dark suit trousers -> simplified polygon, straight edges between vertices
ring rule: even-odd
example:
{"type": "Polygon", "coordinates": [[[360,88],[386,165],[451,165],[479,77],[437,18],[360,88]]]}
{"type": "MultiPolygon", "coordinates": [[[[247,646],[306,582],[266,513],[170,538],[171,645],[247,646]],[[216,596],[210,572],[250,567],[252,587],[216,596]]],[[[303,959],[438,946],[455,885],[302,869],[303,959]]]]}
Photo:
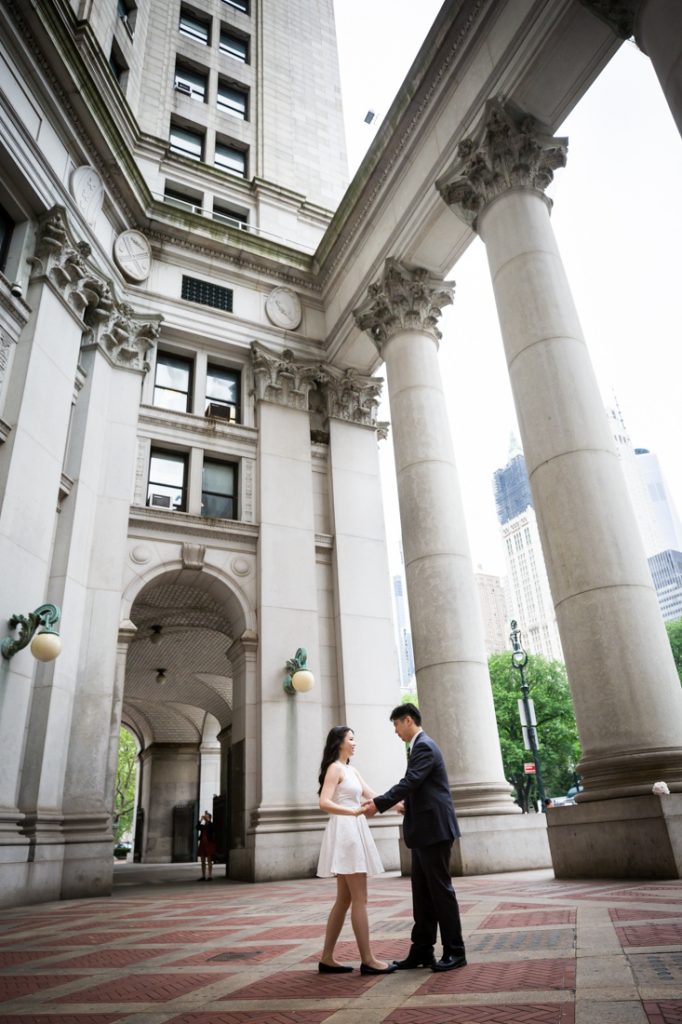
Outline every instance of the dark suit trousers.
{"type": "Polygon", "coordinates": [[[412,860],[411,881],[412,888],[414,924],[411,935],[412,946],[427,949],[434,947],[439,927],[444,952],[464,953],[464,947],[458,903],[450,876],[449,865],[452,841],[448,840],[434,844],[411,849],[412,860]]]}

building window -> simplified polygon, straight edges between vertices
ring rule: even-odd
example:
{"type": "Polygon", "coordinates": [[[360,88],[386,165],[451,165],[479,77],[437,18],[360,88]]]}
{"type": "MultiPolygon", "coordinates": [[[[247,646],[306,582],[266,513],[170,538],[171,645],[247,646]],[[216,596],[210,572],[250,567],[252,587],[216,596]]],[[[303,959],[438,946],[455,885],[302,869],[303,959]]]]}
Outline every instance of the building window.
{"type": "Polygon", "coordinates": [[[228,207],[226,207],[213,203],[213,218],[232,227],[245,230],[248,230],[248,215],[228,207]]]}
{"type": "Polygon", "coordinates": [[[186,511],[187,456],[181,453],[155,449],[151,450],[147,502],[147,506],[174,511],[186,511]]]}
{"type": "Polygon", "coordinates": [[[187,68],[178,63],[176,66],[174,80],[174,89],[179,92],[189,96],[193,99],[203,103],[206,99],[207,79],[207,75],[187,68]]]}
{"type": "Polygon", "coordinates": [[[206,415],[212,415],[239,423],[240,397],[240,375],[239,371],[234,370],[209,364],[207,371],[206,398],[207,404],[206,415]]]}
{"type": "Polygon", "coordinates": [[[110,67],[118,83],[123,88],[125,81],[125,76],[128,70],[127,65],[115,40],[112,44],[112,48],[110,53],[109,62],[110,67]]]}
{"type": "Polygon", "coordinates": [[[240,11],[246,14],[249,14],[249,0],[222,0],[228,6],[240,11]]]}
{"type": "Polygon", "coordinates": [[[249,43],[247,38],[238,36],[230,32],[222,30],[220,33],[219,46],[220,52],[244,63],[249,63],[249,43]]]}
{"type": "Polygon", "coordinates": [[[197,161],[203,160],[203,148],[204,138],[202,133],[197,132],[182,128],[175,124],[171,124],[169,139],[171,151],[197,161]]]}
{"type": "Polygon", "coordinates": [[[236,482],[237,474],[235,465],[214,460],[204,459],[202,477],[202,495],[201,516],[226,519],[236,519],[236,482]]]}
{"type": "Polygon", "coordinates": [[[117,16],[124,24],[132,37],[135,26],[135,21],[137,13],[137,8],[133,0],[117,0],[117,16]]]}
{"type": "Polygon", "coordinates": [[[194,193],[189,190],[185,190],[177,186],[166,184],[164,192],[164,200],[171,205],[190,212],[198,214],[202,214],[202,209],[203,197],[201,193],[194,193]]]}
{"type": "Polygon", "coordinates": [[[246,152],[229,145],[220,143],[216,143],[215,152],[215,165],[231,174],[242,177],[246,177],[246,152]]]}
{"type": "Polygon", "coordinates": [[[11,239],[15,225],[12,219],[4,208],[0,205],[0,271],[4,271],[6,266],[11,239]]]}
{"type": "Polygon", "coordinates": [[[153,400],[153,405],[176,411],[189,412],[191,404],[190,400],[192,381],[192,361],[188,359],[165,352],[159,352],[157,356],[156,373],[153,400]]]}
{"type": "Polygon", "coordinates": [[[208,46],[210,34],[210,22],[201,19],[190,13],[184,9],[181,9],[178,29],[180,33],[194,40],[208,46]]]}
{"type": "Polygon", "coordinates": [[[219,81],[217,95],[217,109],[244,120],[248,119],[248,94],[243,90],[219,81]]]}

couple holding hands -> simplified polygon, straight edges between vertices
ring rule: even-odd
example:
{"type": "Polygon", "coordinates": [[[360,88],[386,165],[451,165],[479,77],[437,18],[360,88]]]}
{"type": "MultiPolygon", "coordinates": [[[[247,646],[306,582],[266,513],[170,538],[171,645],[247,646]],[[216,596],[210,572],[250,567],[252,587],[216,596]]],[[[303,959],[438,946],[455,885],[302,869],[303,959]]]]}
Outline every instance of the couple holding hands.
{"type": "Polygon", "coordinates": [[[451,880],[449,866],[452,843],[460,835],[442,755],[436,743],[421,729],[421,714],[416,706],[407,702],[393,709],[390,716],[397,736],[408,745],[408,764],[404,778],[382,795],[376,795],[349,763],[356,746],[353,730],[347,726],[333,727],[327,738],[320,771],[320,808],[331,815],[322,842],[317,872],[320,877],[337,876],[337,894],[327,922],[324,947],[318,966],[319,973],[349,973],[353,968],[336,962],[333,952],[348,910],[360,954],[362,974],[383,974],[426,966],[439,973],[465,966],[466,962],[458,904],[451,880]],[[384,871],[366,819],[393,807],[404,814],[404,839],[412,854],[411,879],[414,923],[411,935],[411,948],[404,959],[389,964],[375,958],[371,949],[367,911],[367,877],[384,871]],[[443,946],[443,956],[437,962],[433,953],[439,927],[443,946]]]}

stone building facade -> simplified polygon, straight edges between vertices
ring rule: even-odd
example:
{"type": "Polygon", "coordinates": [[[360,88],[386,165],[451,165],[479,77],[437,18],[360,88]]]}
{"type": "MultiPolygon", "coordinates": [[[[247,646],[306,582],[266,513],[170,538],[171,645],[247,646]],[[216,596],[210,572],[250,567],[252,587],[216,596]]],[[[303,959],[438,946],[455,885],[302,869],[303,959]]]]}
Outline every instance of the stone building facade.
{"type": "MultiPolygon", "coordinates": [[[[405,761],[385,718],[396,697],[397,672],[377,456],[378,367],[386,363],[417,683],[428,727],[443,749],[464,833],[453,857],[453,871],[471,873],[547,863],[547,833],[557,872],[605,871],[636,871],[655,848],[658,871],[671,874],[680,860],[672,819],[682,799],[682,723],[679,686],[634,522],[620,500],[624,486],[552,232],[544,189],[565,160],[566,143],[551,134],[630,30],[653,60],[675,116],[679,118],[679,7],[671,0],[637,3],[453,0],[444,5],[362,166],[346,191],[331,0],[194,0],[173,5],[161,0],[5,0],[0,9],[0,339],[0,614],[11,622],[46,604],[59,605],[62,652],[55,662],[38,662],[24,646],[0,664],[0,891],[6,903],[101,894],[111,889],[113,786],[120,724],[134,730],[141,748],[139,856],[146,861],[173,857],[172,811],[204,794],[200,772],[219,780],[223,836],[230,877],[255,880],[312,873],[324,822],[317,805],[316,778],[323,737],[331,724],[347,720],[366,746],[361,765],[377,790],[394,780],[405,761]],[[532,490],[583,744],[581,803],[554,823],[522,821],[503,773],[477,599],[437,357],[439,312],[455,295],[447,274],[476,231],[486,243],[532,490]],[[285,664],[303,646],[318,683],[309,693],[290,695],[282,686],[285,664]],[[665,809],[649,793],[658,778],[674,791],[665,809]],[[636,627],[639,642],[622,658],[622,642],[636,627]],[[586,514],[569,533],[564,524],[577,507],[586,514]],[[644,841],[630,842],[634,820],[644,841]]],[[[398,865],[396,816],[376,821],[376,835],[388,868],[398,865]]]]}

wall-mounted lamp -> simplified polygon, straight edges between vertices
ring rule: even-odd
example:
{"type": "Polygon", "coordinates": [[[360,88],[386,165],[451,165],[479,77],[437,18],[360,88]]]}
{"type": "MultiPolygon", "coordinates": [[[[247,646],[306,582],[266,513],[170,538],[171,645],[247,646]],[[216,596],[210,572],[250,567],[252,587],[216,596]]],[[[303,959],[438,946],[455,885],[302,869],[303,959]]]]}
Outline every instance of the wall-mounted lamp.
{"type": "Polygon", "coordinates": [[[13,615],[9,620],[10,629],[19,628],[19,637],[6,636],[0,644],[0,652],[3,658],[8,659],[31,643],[31,652],[36,659],[42,662],[52,661],[60,654],[62,647],[58,631],[54,628],[60,617],[60,608],[51,604],[43,604],[27,616],[13,615]]]}
{"type": "Polygon", "coordinates": [[[156,675],[155,680],[157,684],[162,685],[167,682],[166,672],[166,668],[159,668],[156,675]]]}
{"type": "Polygon", "coordinates": [[[150,627],[151,629],[151,633],[149,638],[151,643],[155,645],[159,644],[161,640],[162,625],[158,624],[155,624],[150,627]]]}
{"type": "Polygon", "coordinates": [[[288,672],[287,676],[283,679],[283,687],[285,692],[292,695],[296,693],[304,693],[311,690],[315,682],[313,674],[307,669],[307,652],[305,648],[298,648],[294,658],[287,660],[286,665],[288,672]]]}

